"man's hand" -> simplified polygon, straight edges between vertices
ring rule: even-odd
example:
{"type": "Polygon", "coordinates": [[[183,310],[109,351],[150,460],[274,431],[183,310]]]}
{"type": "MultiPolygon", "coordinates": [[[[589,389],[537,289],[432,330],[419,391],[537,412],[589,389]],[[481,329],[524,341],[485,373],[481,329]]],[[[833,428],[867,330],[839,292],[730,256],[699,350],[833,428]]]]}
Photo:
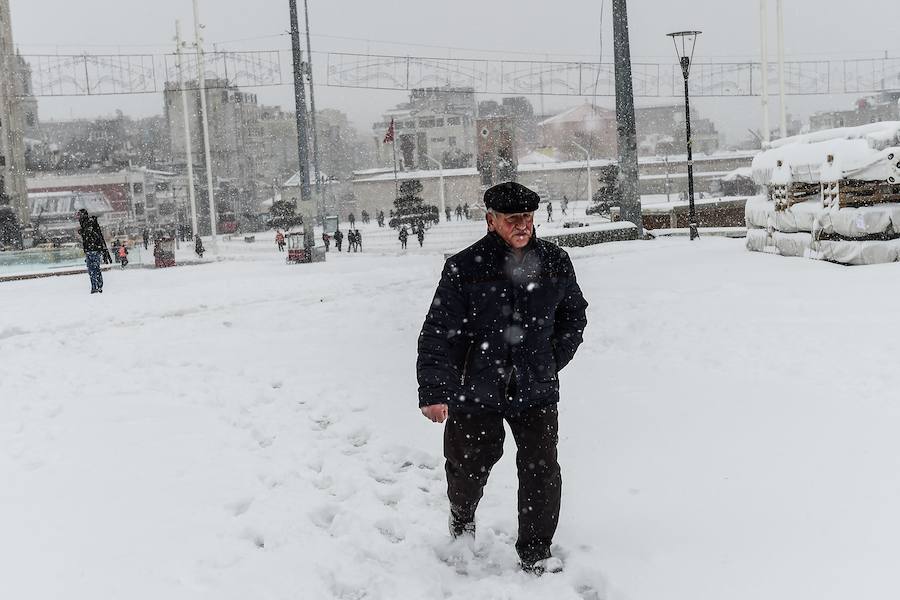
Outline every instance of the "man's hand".
{"type": "Polygon", "coordinates": [[[438,404],[422,407],[421,411],[424,416],[433,422],[442,423],[447,419],[448,413],[448,408],[447,404],[438,404]]]}

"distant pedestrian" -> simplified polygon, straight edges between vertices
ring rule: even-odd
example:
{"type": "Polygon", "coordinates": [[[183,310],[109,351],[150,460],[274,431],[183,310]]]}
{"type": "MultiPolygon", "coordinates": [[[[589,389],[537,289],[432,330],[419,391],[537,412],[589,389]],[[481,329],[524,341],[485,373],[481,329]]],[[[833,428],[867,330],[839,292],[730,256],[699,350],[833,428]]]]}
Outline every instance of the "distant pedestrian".
{"type": "Polygon", "coordinates": [[[424,239],[424,227],[420,226],[417,230],[417,238],[420,245],[420,249],[423,245],[424,239]]]}
{"type": "Polygon", "coordinates": [[[445,208],[445,211],[446,221],[449,222],[451,221],[452,210],[449,206],[445,208]]]}
{"type": "Polygon", "coordinates": [[[407,243],[409,235],[408,231],[406,226],[404,225],[401,229],[399,233],[398,238],[400,240],[402,249],[407,249],[407,243]]]}
{"type": "Polygon", "coordinates": [[[553,209],[552,202],[548,201],[546,209],[547,211],[547,222],[553,222],[553,209]]]}
{"type": "Polygon", "coordinates": [[[362,253],[362,237],[361,233],[358,229],[356,230],[355,231],[355,235],[357,247],[360,253],[361,251],[362,253]]]}
{"type": "Polygon", "coordinates": [[[564,216],[568,215],[567,214],[567,210],[569,201],[566,195],[564,195],[562,200],[561,201],[561,214],[564,216]]]}
{"type": "Polygon", "coordinates": [[[361,219],[363,224],[368,224],[370,221],[370,217],[369,213],[365,210],[364,209],[361,213],[361,219]]]}
{"type": "Polygon", "coordinates": [[[118,246],[117,253],[118,261],[120,264],[122,269],[125,269],[128,263],[128,251],[126,245],[123,243],[118,246]]]}
{"type": "Polygon", "coordinates": [[[344,235],[339,229],[334,232],[333,236],[337,252],[341,252],[342,248],[342,242],[344,238],[344,235]]]}
{"type": "Polygon", "coordinates": [[[463,213],[466,220],[470,220],[470,208],[468,203],[463,204],[463,213]]]}
{"type": "Polygon", "coordinates": [[[355,226],[356,218],[353,212],[348,215],[348,220],[350,227],[352,230],[355,226]]]}
{"type": "Polygon", "coordinates": [[[103,293],[103,280],[101,266],[101,261],[105,264],[111,264],[112,260],[96,216],[90,216],[86,209],[81,209],[76,213],[80,225],[79,233],[82,238],[82,244],[85,255],[85,260],[91,284],[91,293],[103,293]]]}
{"type": "Polygon", "coordinates": [[[462,220],[463,211],[462,206],[458,204],[455,210],[456,216],[458,221],[462,220]]]}
{"type": "Polygon", "coordinates": [[[285,237],[283,233],[279,230],[277,230],[275,238],[276,244],[279,252],[284,251],[285,243],[285,237]]]}
{"type": "Polygon", "coordinates": [[[327,232],[323,232],[322,237],[325,247],[326,252],[328,252],[330,247],[331,237],[327,232]]]}
{"type": "Polygon", "coordinates": [[[378,214],[377,215],[377,223],[379,227],[384,227],[385,223],[385,215],[383,210],[379,210],[378,214]]]}
{"type": "Polygon", "coordinates": [[[119,257],[119,249],[121,245],[121,241],[117,238],[112,242],[111,247],[112,251],[112,255],[117,263],[120,262],[119,257]]]}
{"type": "Polygon", "coordinates": [[[195,252],[201,260],[205,251],[202,241],[201,237],[197,234],[195,237],[195,252]]]}
{"type": "Polygon", "coordinates": [[[149,248],[149,244],[150,236],[149,231],[145,228],[142,233],[142,239],[144,247],[145,250],[149,248]]]}

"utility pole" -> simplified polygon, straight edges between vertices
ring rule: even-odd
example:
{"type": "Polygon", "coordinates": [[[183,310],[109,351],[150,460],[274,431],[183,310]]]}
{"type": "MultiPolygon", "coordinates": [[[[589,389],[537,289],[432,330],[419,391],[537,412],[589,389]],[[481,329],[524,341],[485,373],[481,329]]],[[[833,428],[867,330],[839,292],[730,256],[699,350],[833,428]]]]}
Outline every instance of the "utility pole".
{"type": "Polygon", "coordinates": [[[182,104],[186,159],[189,199],[191,212],[192,236],[199,236],[194,184],[192,144],[189,122],[187,94],[185,88],[183,72],[182,51],[182,43],[180,20],[176,20],[177,67],[178,77],[178,83],[182,104]]]}
{"type": "Polygon", "coordinates": [[[439,172],[439,183],[440,187],[439,191],[440,205],[440,216],[443,217],[446,211],[444,177],[443,166],[442,162],[425,153],[426,158],[438,166],[439,172]]]}
{"type": "Polygon", "coordinates": [[[313,149],[313,162],[317,201],[317,210],[324,226],[324,204],[322,192],[321,176],[319,166],[319,151],[317,135],[316,114],[316,106],[315,102],[312,57],[311,48],[309,18],[308,13],[308,0],[304,0],[304,7],[307,53],[307,70],[309,82],[310,109],[313,149]]]}
{"type": "Polygon", "coordinates": [[[787,137],[787,127],[785,97],[784,66],[784,45],[783,22],[783,13],[782,0],[776,0],[777,20],[777,44],[778,58],[779,80],[780,118],[780,130],[782,139],[787,137]]]}
{"type": "Polygon", "coordinates": [[[207,186],[212,244],[212,251],[216,254],[218,245],[217,234],[217,215],[214,195],[209,134],[204,65],[204,54],[200,30],[202,26],[199,20],[199,13],[198,0],[193,0],[193,7],[195,38],[195,43],[197,52],[198,84],[202,117],[202,127],[206,168],[207,186]]]}
{"type": "MultiPolygon", "coordinates": [[[[587,177],[587,207],[591,205],[593,195],[592,190],[592,180],[590,150],[582,146],[573,140],[572,143],[586,155],[587,177]]],[[[573,210],[573,217],[574,215],[574,208],[573,210]]]]}
{"type": "Polygon", "coordinates": [[[768,85],[769,81],[768,54],[768,0],[760,0],[760,26],[761,48],[761,84],[762,86],[761,95],[763,126],[763,141],[766,145],[770,140],[769,103],[769,96],[768,85]]]}
{"type": "Polygon", "coordinates": [[[613,0],[612,7],[613,16],[616,95],[617,138],[620,175],[621,213],[622,218],[635,224],[638,228],[639,234],[643,234],[641,206],[638,184],[638,165],[632,77],[626,0],[613,0]]]}
{"type": "MultiPolygon", "coordinates": [[[[307,111],[305,98],[304,67],[300,42],[296,0],[289,0],[290,18],[293,59],[295,102],[295,110],[297,129],[299,169],[301,181],[301,194],[300,203],[304,204],[311,201],[309,171],[307,111]]],[[[300,212],[305,216],[303,224],[304,230],[304,245],[309,253],[314,245],[314,229],[309,217],[309,211],[304,210],[300,212]]]]}

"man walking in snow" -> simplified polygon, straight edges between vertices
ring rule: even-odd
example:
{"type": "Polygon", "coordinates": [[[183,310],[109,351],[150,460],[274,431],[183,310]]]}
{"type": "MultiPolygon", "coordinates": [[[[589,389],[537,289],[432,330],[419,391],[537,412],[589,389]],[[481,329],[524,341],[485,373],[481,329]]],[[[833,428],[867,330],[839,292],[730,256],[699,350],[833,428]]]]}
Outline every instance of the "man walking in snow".
{"type": "Polygon", "coordinates": [[[103,278],[100,264],[111,264],[112,260],[96,216],[90,216],[87,210],[82,208],[77,211],[76,216],[79,222],[79,234],[82,238],[82,245],[85,256],[85,260],[91,284],[91,294],[103,292],[103,278]]]}
{"type": "Polygon", "coordinates": [[[550,548],[557,525],[561,498],[561,474],[557,460],[559,372],[571,361],[583,338],[587,304],[577,283],[572,263],[565,251],[555,245],[535,237],[533,221],[540,198],[535,192],[517,183],[507,182],[488,189],[484,195],[488,233],[481,240],[447,260],[435,295],[419,337],[417,369],[420,411],[433,422],[444,423],[444,455],[450,505],[450,532],[453,537],[475,534],[475,512],[492,467],[503,454],[504,420],[509,424],[517,445],[519,527],[516,547],[524,570],[537,574],[561,569],[561,563],[551,556],[550,548]]]}

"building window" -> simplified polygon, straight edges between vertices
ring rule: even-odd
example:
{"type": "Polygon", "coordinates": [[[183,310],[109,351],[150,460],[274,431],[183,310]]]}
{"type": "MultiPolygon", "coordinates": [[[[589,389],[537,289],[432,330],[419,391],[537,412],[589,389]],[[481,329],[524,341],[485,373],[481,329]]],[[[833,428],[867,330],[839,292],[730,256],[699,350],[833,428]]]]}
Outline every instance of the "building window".
{"type": "Polygon", "coordinates": [[[141,183],[134,183],[133,186],[133,193],[136,194],[143,194],[143,184],[141,183]]]}
{"type": "Polygon", "coordinates": [[[435,126],[435,120],[433,119],[423,119],[419,121],[419,127],[422,128],[430,128],[435,126]]]}
{"type": "Polygon", "coordinates": [[[456,145],[456,138],[455,136],[452,136],[448,137],[448,145],[452,147],[455,147],[456,145]]]}
{"type": "Polygon", "coordinates": [[[444,125],[444,119],[440,118],[439,119],[435,119],[435,123],[434,126],[437,127],[443,127],[444,125]]]}
{"type": "Polygon", "coordinates": [[[405,128],[414,129],[415,127],[415,121],[406,121],[404,122],[404,126],[405,128]]]}
{"type": "Polygon", "coordinates": [[[134,212],[136,216],[142,216],[144,213],[144,207],[143,203],[135,203],[134,206],[134,212]]]}
{"type": "Polygon", "coordinates": [[[458,117],[452,117],[447,119],[447,125],[450,126],[459,126],[461,123],[461,119],[458,117]]]}
{"type": "Polygon", "coordinates": [[[160,182],[155,185],[155,189],[157,192],[166,191],[169,189],[169,184],[166,182],[160,182]]]}
{"type": "Polygon", "coordinates": [[[445,138],[441,138],[431,138],[431,142],[434,143],[443,143],[445,140],[445,138]]]}

